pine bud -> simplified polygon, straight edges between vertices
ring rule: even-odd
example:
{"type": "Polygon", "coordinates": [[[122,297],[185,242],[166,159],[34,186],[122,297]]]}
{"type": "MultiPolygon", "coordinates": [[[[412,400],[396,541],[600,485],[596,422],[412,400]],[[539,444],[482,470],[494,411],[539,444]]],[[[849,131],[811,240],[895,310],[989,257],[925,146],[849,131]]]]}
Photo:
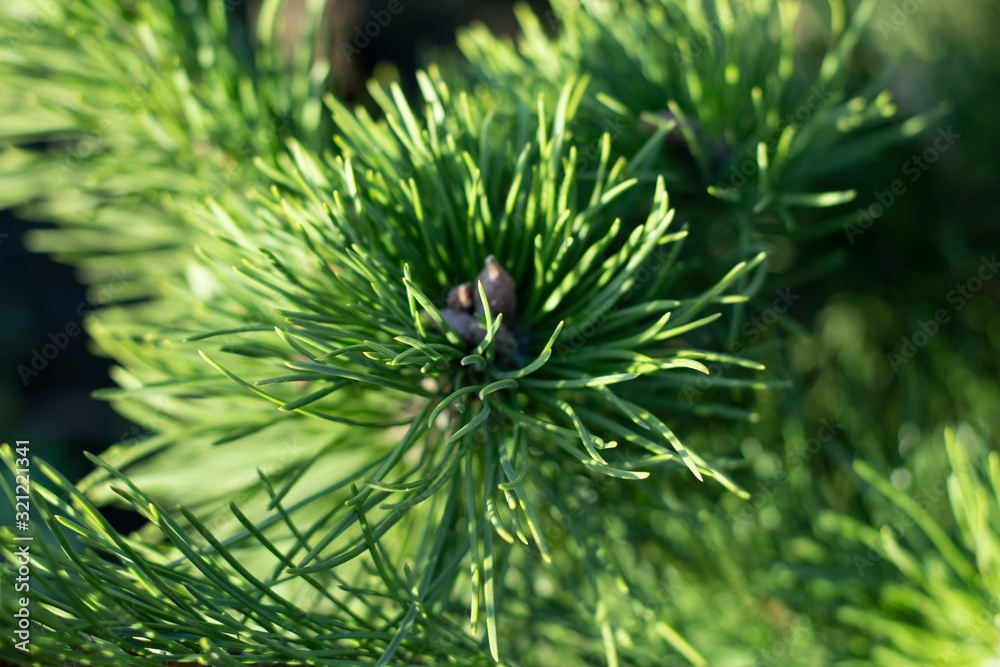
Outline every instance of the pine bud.
{"type": "Polygon", "coordinates": [[[480,294],[477,284],[482,283],[483,287],[491,312],[494,317],[499,313],[503,313],[503,320],[507,325],[512,323],[516,307],[516,286],[511,276],[499,265],[494,256],[486,257],[485,265],[477,278],[472,290],[475,307],[475,311],[480,314],[485,313],[480,294]]]}
{"type": "MultiPolygon", "coordinates": [[[[464,344],[471,348],[479,345],[485,339],[487,331],[475,315],[447,308],[439,311],[443,319],[452,330],[464,344]]],[[[494,344],[498,358],[506,360],[512,359],[517,352],[517,342],[506,326],[501,323],[494,337],[494,344]]],[[[434,320],[429,317],[425,311],[425,316],[439,333],[444,333],[434,320]]]]}
{"type": "Polygon", "coordinates": [[[450,309],[445,309],[440,311],[440,313],[445,321],[451,328],[461,341],[470,346],[476,346],[484,340],[486,332],[475,316],[469,313],[457,311],[450,309]]]}
{"type": "Polygon", "coordinates": [[[495,335],[493,341],[496,350],[497,358],[504,360],[511,360],[517,352],[517,342],[506,326],[501,322],[495,335]]]}
{"type": "Polygon", "coordinates": [[[448,308],[454,311],[463,312],[471,312],[474,304],[473,289],[472,283],[467,282],[452,288],[448,295],[447,302],[448,308]]]}

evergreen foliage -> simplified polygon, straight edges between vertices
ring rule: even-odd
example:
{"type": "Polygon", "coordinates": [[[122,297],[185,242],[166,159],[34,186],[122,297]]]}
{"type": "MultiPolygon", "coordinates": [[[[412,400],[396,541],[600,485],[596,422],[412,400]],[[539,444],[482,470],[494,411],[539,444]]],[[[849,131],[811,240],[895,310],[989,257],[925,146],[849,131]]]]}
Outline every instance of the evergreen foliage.
{"type": "MultiPolygon", "coordinates": [[[[467,62],[427,66],[410,92],[397,82],[369,83],[369,107],[344,104],[320,45],[324,1],[305,2],[305,30],[288,49],[289,5],[265,0],[251,36],[220,3],[206,0],[73,1],[11,0],[0,9],[9,38],[0,43],[0,206],[59,225],[30,235],[31,248],[72,264],[108,305],[87,319],[99,352],[115,359],[114,387],[98,393],[145,431],[93,457],[94,471],[75,484],[39,458],[33,459],[32,664],[130,664],[509,665],[986,664],[997,655],[1000,459],[990,450],[996,391],[968,406],[968,423],[924,434],[946,447],[922,456],[922,484],[950,465],[950,476],[928,503],[886,478],[895,431],[862,433],[877,407],[850,403],[873,379],[870,365],[823,367],[843,346],[862,361],[879,354],[857,311],[836,303],[820,313],[815,335],[773,303],[843,261],[821,244],[846,223],[857,171],[941,121],[945,104],[901,120],[883,85],[852,65],[877,3],[649,0],[557,2],[549,15],[518,9],[522,34],[514,44],[476,25],[457,36],[467,62]],[[108,503],[131,508],[149,522],[133,535],[120,535],[100,513],[108,503]],[[514,291],[503,300],[476,276],[498,265],[514,291]],[[813,446],[822,417],[835,416],[820,433],[834,463],[828,469],[813,446]],[[454,289],[469,281],[473,291],[457,309],[454,289]]],[[[2,529],[5,587],[18,569],[13,531],[2,529]]],[[[25,655],[5,642],[0,657],[23,662],[25,655]]],[[[4,445],[2,458],[13,470],[19,453],[4,445]]],[[[4,633],[16,603],[4,596],[4,633]]]]}

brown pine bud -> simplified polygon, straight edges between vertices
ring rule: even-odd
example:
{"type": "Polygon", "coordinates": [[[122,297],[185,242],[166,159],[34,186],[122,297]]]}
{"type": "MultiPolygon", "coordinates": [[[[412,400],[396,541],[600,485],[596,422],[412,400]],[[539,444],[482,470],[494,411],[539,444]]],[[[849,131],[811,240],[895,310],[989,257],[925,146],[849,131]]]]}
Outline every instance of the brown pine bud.
{"type": "Polygon", "coordinates": [[[497,358],[502,359],[509,360],[513,358],[517,351],[517,342],[506,326],[501,323],[494,337],[493,342],[496,352],[497,358]]]}
{"type": "Polygon", "coordinates": [[[439,311],[443,318],[462,342],[470,346],[476,346],[484,340],[486,331],[473,314],[449,309],[439,311]]]}
{"type": "Polygon", "coordinates": [[[490,255],[486,259],[484,267],[478,276],[473,287],[473,296],[476,313],[485,314],[485,309],[483,305],[478,286],[481,282],[493,317],[499,313],[503,313],[503,321],[508,325],[512,324],[516,309],[516,286],[511,276],[499,265],[494,256],[490,255]]]}
{"type": "MultiPolygon", "coordinates": [[[[487,332],[477,317],[469,313],[457,311],[450,309],[444,309],[439,311],[443,319],[463,343],[470,348],[477,346],[485,339],[487,332]]],[[[514,357],[517,351],[517,342],[506,326],[501,323],[494,337],[493,343],[498,358],[508,360],[514,357]]],[[[425,316],[439,333],[444,333],[434,320],[425,312],[425,316]]]]}
{"type": "Polygon", "coordinates": [[[471,312],[474,304],[473,289],[472,283],[468,282],[452,288],[448,295],[447,302],[448,309],[458,312],[471,312]]]}

